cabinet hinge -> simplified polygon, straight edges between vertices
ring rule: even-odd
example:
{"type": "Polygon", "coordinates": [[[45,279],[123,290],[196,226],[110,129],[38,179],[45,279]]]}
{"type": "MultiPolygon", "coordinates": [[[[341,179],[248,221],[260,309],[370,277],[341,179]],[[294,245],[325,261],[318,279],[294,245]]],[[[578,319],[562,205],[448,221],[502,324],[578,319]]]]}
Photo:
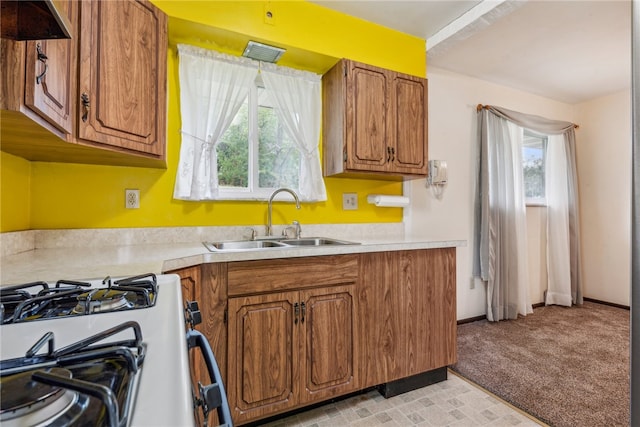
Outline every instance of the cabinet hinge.
{"type": "Polygon", "coordinates": [[[223,323],[226,324],[228,323],[228,311],[226,308],[224,311],[223,319],[223,323]]]}
{"type": "Polygon", "coordinates": [[[346,147],[343,153],[343,162],[345,162],[346,163],[348,158],[347,153],[346,147]]]}

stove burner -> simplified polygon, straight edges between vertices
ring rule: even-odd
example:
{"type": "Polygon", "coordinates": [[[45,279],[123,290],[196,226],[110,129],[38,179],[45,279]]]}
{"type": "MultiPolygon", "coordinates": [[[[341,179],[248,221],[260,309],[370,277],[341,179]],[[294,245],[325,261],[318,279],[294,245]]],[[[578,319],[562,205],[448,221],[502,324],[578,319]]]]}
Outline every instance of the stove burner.
{"type": "Polygon", "coordinates": [[[129,300],[129,293],[125,291],[118,291],[110,289],[100,289],[93,291],[84,293],[77,296],[78,303],[71,313],[77,314],[87,314],[112,311],[134,308],[135,303],[135,294],[132,301],[129,300]]]}
{"type": "Polygon", "coordinates": [[[156,275],[150,273],[143,275],[126,278],[114,281],[109,277],[105,278],[101,283],[95,285],[91,283],[63,280],[56,282],[55,287],[46,282],[36,282],[0,288],[0,323],[4,324],[79,315],[85,315],[124,310],[146,308],[155,305],[158,291],[156,275]]]}
{"type": "Polygon", "coordinates": [[[129,321],[59,349],[55,349],[53,333],[48,332],[27,350],[24,357],[0,361],[0,384],[1,396],[0,421],[3,426],[46,425],[66,426],[79,425],[118,427],[126,425],[131,416],[138,375],[145,359],[146,345],[143,341],[140,326],[137,322],[129,321]],[[127,339],[113,341],[127,331],[134,336],[127,339]],[[48,351],[42,353],[45,345],[48,351]]]}
{"type": "MultiPolygon", "coordinates": [[[[44,421],[54,419],[69,408],[77,399],[77,393],[55,386],[50,386],[34,380],[31,372],[24,372],[10,376],[2,381],[2,385],[0,405],[0,421],[8,427],[12,425],[36,425],[44,421]]],[[[72,378],[72,372],[62,368],[55,367],[42,370],[65,378],[72,378]]]]}

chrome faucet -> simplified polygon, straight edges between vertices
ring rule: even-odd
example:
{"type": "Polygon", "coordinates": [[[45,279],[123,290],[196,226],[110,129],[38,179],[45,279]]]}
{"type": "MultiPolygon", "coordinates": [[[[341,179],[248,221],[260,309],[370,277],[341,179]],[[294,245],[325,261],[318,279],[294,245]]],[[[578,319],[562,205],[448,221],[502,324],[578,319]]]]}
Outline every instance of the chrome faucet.
{"type": "Polygon", "coordinates": [[[297,195],[293,190],[286,188],[279,188],[272,193],[269,199],[268,204],[268,211],[266,231],[266,236],[272,236],[272,203],[275,195],[281,192],[287,192],[291,194],[294,198],[296,203],[296,208],[300,210],[300,204],[299,199],[297,195]]]}

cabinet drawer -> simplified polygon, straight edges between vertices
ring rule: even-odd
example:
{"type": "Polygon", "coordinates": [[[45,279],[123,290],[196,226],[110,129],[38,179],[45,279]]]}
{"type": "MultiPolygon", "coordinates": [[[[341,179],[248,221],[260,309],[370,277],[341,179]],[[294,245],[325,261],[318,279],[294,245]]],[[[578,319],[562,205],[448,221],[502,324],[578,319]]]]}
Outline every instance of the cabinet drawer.
{"type": "Polygon", "coordinates": [[[228,297],[250,294],[298,289],[356,282],[358,275],[358,255],[337,255],[330,256],[278,259],[252,261],[232,262],[228,263],[228,297]]]}

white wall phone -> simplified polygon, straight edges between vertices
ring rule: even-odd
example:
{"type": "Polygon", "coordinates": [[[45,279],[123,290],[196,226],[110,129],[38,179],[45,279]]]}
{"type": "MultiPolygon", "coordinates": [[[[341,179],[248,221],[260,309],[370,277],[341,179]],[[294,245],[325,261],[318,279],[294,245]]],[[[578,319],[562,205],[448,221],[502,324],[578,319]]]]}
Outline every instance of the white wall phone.
{"type": "Polygon", "coordinates": [[[447,165],[446,161],[440,160],[429,160],[428,165],[428,185],[443,185],[447,183],[447,165]]]}
{"type": "Polygon", "coordinates": [[[440,160],[429,160],[428,165],[428,173],[426,185],[431,187],[437,199],[441,199],[444,189],[447,184],[448,178],[447,169],[447,165],[446,161],[440,160]]]}

